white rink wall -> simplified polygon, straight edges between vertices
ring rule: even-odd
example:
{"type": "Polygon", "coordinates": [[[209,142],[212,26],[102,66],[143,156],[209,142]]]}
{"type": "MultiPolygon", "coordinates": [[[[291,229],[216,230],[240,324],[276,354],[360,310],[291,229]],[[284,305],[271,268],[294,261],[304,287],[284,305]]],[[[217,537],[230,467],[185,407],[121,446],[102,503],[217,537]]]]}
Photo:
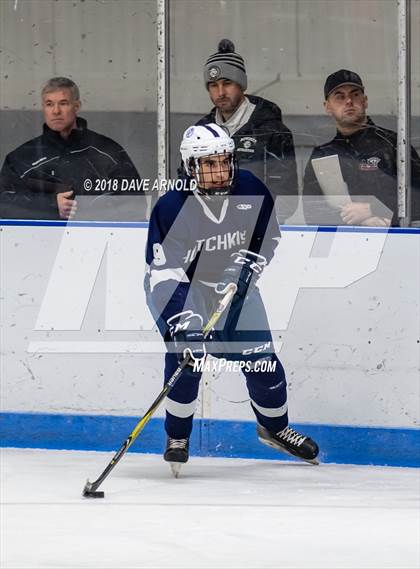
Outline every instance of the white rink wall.
{"type": "MultiPolygon", "coordinates": [[[[124,226],[99,224],[44,226],[35,224],[0,226],[1,268],[1,412],[139,416],[146,410],[162,387],[163,346],[146,306],[143,290],[144,256],[147,224],[124,226]]],[[[388,234],[380,231],[317,232],[306,228],[285,228],[275,259],[261,278],[261,288],[281,360],[286,368],[289,384],[290,415],[293,421],[324,425],[341,425],[394,428],[412,428],[419,424],[419,232],[400,231],[388,234]]],[[[244,383],[237,372],[205,377],[197,417],[242,421],[253,420],[244,383]]]]}

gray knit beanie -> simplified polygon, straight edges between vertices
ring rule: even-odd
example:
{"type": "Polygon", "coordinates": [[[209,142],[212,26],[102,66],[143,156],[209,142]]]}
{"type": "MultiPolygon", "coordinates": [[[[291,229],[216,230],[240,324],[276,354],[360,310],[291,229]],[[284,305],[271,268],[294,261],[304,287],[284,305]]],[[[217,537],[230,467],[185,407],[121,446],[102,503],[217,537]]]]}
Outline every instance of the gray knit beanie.
{"type": "Polygon", "coordinates": [[[244,92],[247,87],[247,78],[244,60],[241,55],[235,52],[235,45],[228,39],[222,39],[218,45],[218,52],[210,56],[207,60],[204,66],[204,80],[206,88],[208,88],[208,83],[222,78],[231,80],[239,84],[244,92]]]}

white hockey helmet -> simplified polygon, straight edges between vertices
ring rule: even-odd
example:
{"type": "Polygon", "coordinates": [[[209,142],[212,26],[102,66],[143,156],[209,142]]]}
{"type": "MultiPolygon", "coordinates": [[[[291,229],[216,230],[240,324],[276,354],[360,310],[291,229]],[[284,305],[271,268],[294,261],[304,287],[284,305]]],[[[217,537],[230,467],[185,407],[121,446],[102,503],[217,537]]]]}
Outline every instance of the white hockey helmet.
{"type": "Polygon", "coordinates": [[[180,148],[181,155],[184,168],[187,175],[196,179],[197,183],[197,188],[199,192],[207,195],[224,195],[228,194],[232,185],[236,171],[236,166],[234,156],[235,145],[233,140],[222,127],[213,123],[209,124],[189,127],[184,133],[180,148]],[[231,160],[230,167],[229,180],[221,187],[209,189],[203,188],[200,178],[200,158],[214,155],[229,155],[231,160]]]}

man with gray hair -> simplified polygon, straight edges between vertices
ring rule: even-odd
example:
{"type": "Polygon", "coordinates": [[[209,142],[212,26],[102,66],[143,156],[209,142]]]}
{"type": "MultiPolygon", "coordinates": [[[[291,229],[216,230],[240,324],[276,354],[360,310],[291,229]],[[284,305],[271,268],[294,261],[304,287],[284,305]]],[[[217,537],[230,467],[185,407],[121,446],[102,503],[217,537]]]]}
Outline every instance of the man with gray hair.
{"type": "MultiPolygon", "coordinates": [[[[134,189],[136,195],[143,194],[139,189],[140,176],[125,150],[112,139],[88,129],[86,120],[78,116],[81,106],[79,88],[71,79],[64,77],[54,77],[45,84],[41,92],[43,113],[45,122],[42,135],[25,143],[7,155],[0,173],[0,217],[47,219],[70,219],[74,217],[78,208],[78,196],[91,196],[82,199],[87,207],[81,216],[93,219],[118,219],[121,213],[124,219],[124,200],[118,198],[134,189]]],[[[145,199],[135,201],[139,208],[135,215],[136,219],[145,219],[145,199]]]]}
{"type": "Polygon", "coordinates": [[[208,58],[204,66],[204,82],[214,107],[210,112],[199,120],[197,125],[215,123],[224,127],[235,142],[235,147],[240,166],[251,171],[267,185],[276,203],[276,212],[281,223],[294,214],[298,204],[298,186],[294,144],[292,134],[282,121],[281,109],[274,103],[257,96],[245,94],[247,87],[247,77],[244,59],[235,50],[234,44],[229,39],[222,39],[218,45],[218,51],[208,58]]]}

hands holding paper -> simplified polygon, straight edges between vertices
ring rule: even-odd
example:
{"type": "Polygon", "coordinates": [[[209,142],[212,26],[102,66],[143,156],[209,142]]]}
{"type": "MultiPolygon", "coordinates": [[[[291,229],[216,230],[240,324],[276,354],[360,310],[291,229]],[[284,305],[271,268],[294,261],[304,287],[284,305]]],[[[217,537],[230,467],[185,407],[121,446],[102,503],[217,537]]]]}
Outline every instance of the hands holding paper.
{"type": "Polygon", "coordinates": [[[367,220],[372,217],[372,214],[370,204],[365,202],[351,202],[341,207],[341,211],[340,215],[342,220],[349,225],[360,225],[367,220]]]}
{"type": "Polygon", "coordinates": [[[372,215],[371,207],[369,203],[365,202],[351,202],[341,207],[340,217],[348,225],[376,226],[383,227],[390,226],[391,220],[387,218],[384,218],[372,215]]]}

